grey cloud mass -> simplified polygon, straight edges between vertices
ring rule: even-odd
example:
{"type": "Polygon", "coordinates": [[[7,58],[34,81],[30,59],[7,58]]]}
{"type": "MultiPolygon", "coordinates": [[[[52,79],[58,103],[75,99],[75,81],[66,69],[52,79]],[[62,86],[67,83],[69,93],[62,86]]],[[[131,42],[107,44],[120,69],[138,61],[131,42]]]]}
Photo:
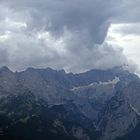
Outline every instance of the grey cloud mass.
{"type": "Polygon", "coordinates": [[[140,27],[139,29],[140,25],[140,22],[136,23],[138,22],[134,23],[129,24],[131,23],[127,24],[123,25],[124,24],[120,25],[120,27],[119,28],[114,31],[117,32],[118,32],[122,34],[123,35],[138,35],[139,37],[140,33],[140,27]]]}
{"type": "Polygon", "coordinates": [[[139,22],[140,19],[136,18],[139,12],[138,9],[140,6],[140,2],[137,0],[132,1],[128,0],[105,0],[70,0],[72,1],[64,0],[21,0],[23,1],[15,0],[1,0],[0,5],[0,66],[4,65],[8,66],[14,70],[21,70],[31,66],[36,67],[51,67],[56,69],[60,69],[64,68],[66,71],[79,72],[94,68],[104,69],[122,65],[129,62],[123,53],[122,49],[110,46],[105,41],[109,28],[112,23],[124,23],[122,22],[132,23],[139,22]]]}

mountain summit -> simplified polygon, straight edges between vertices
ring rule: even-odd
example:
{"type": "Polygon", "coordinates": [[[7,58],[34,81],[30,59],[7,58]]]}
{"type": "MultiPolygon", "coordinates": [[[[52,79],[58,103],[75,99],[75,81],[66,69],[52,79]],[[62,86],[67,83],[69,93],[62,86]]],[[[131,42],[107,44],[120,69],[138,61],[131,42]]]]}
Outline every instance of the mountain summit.
{"type": "Polygon", "coordinates": [[[127,135],[135,133],[139,130],[140,116],[140,106],[139,102],[140,96],[139,94],[140,90],[140,79],[135,75],[125,70],[119,68],[115,68],[106,70],[91,70],[87,72],[78,74],[67,73],[63,70],[57,71],[50,68],[42,69],[28,68],[27,70],[20,72],[12,72],[6,67],[0,68],[0,120],[1,118],[0,127],[0,139],[5,140],[20,140],[18,139],[26,140],[35,139],[33,140],[43,139],[54,140],[58,139],[65,140],[112,140],[126,138],[124,139],[131,140],[127,135]]]}

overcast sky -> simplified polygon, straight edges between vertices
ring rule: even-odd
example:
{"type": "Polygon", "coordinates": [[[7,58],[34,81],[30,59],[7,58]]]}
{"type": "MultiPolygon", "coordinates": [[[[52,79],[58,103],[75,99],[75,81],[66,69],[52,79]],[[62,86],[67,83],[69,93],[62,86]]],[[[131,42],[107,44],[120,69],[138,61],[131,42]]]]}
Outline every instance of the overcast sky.
{"type": "Polygon", "coordinates": [[[68,0],[1,0],[0,3],[0,67],[5,65],[9,67],[13,70],[22,70],[28,67],[38,67],[40,68],[51,67],[55,69],[64,69],[69,72],[80,72],[95,68],[102,69],[113,68],[111,67],[127,64],[134,70],[140,67],[140,16],[140,0],[68,0]]]}

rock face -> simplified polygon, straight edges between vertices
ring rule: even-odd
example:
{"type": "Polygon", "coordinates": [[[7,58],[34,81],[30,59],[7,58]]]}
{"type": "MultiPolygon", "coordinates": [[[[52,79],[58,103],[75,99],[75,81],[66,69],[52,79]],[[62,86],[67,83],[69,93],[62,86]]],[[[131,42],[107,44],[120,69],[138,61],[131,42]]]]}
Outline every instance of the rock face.
{"type": "Polygon", "coordinates": [[[11,139],[17,140],[22,138],[23,140],[32,139],[36,140],[40,139],[57,140],[55,139],[68,140],[112,140],[124,138],[131,133],[134,133],[139,130],[140,118],[140,81],[138,77],[120,68],[115,68],[107,70],[92,70],[84,73],[78,74],[67,73],[63,70],[57,71],[50,68],[44,69],[39,69],[29,68],[22,72],[12,72],[6,67],[0,68],[0,119],[2,120],[0,123],[0,139],[11,139]]]}
{"type": "Polygon", "coordinates": [[[139,103],[140,95],[140,83],[139,81],[131,82],[118,93],[110,100],[106,108],[101,120],[100,119],[99,126],[101,130],[102,128],[102,135],[101,139],[106,140],[111,140],[117,138],[115,137],[120,137],[125,135],[133,130],[139,122],[140,118],[140,107],[139,103]]]}

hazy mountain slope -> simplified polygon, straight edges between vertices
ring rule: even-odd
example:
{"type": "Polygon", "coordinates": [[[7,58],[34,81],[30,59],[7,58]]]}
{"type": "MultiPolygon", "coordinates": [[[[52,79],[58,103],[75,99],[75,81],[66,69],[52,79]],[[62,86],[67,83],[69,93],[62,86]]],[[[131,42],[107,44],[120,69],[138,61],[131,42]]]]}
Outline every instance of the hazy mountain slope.
{"type": "Polygon", "coordinates": [[[10,137],[14,137],[14,139],[16,139],[20,138],[24,140],[29,139],[48,139],[52,140],[57,138],[64,139],[82,139],[87,140],[93,138],[95,129],[91,121],[81,114],[81,113],[74,104],[70,103],[62,105],[55,106],[48,108],[47,102],[41,99],[37,99],[33,94],[28,91],[25,91],[27,92],[18,96],[9,96],[5,98],[5,97],[0,100],[0,111],[1,109],[0,116],[1,120],[0,127],[0,139],[6,139],[6,138],[10,139],[10,137]]]}
{"type": "Polygon", "coordinates": [[[139,124],[140,108],[139,101],[140,97],[139,93],[140,89],[140,81],[137,76],[128,72],[119,67],[107,70],[93,70],[83,73],[78,74],[66,73],[62,70],[58,71],[49,68],[45,69],[38,69],[30,68],[21,72],[12,72],[6,67],[0,68],[0,116],[1,120],[0,127],[0,138],[5,139],[10,139],[10,137],[15,140],[23,138],[23,140],[30,139],[47,139],[54,140],[58,138],[63,140],[72,140],[76,139],[83,140],[97,140],[101,137],[102,140],[112,140],[118,137],[124,136],[133,131],[135,127],[139,124]]]}

